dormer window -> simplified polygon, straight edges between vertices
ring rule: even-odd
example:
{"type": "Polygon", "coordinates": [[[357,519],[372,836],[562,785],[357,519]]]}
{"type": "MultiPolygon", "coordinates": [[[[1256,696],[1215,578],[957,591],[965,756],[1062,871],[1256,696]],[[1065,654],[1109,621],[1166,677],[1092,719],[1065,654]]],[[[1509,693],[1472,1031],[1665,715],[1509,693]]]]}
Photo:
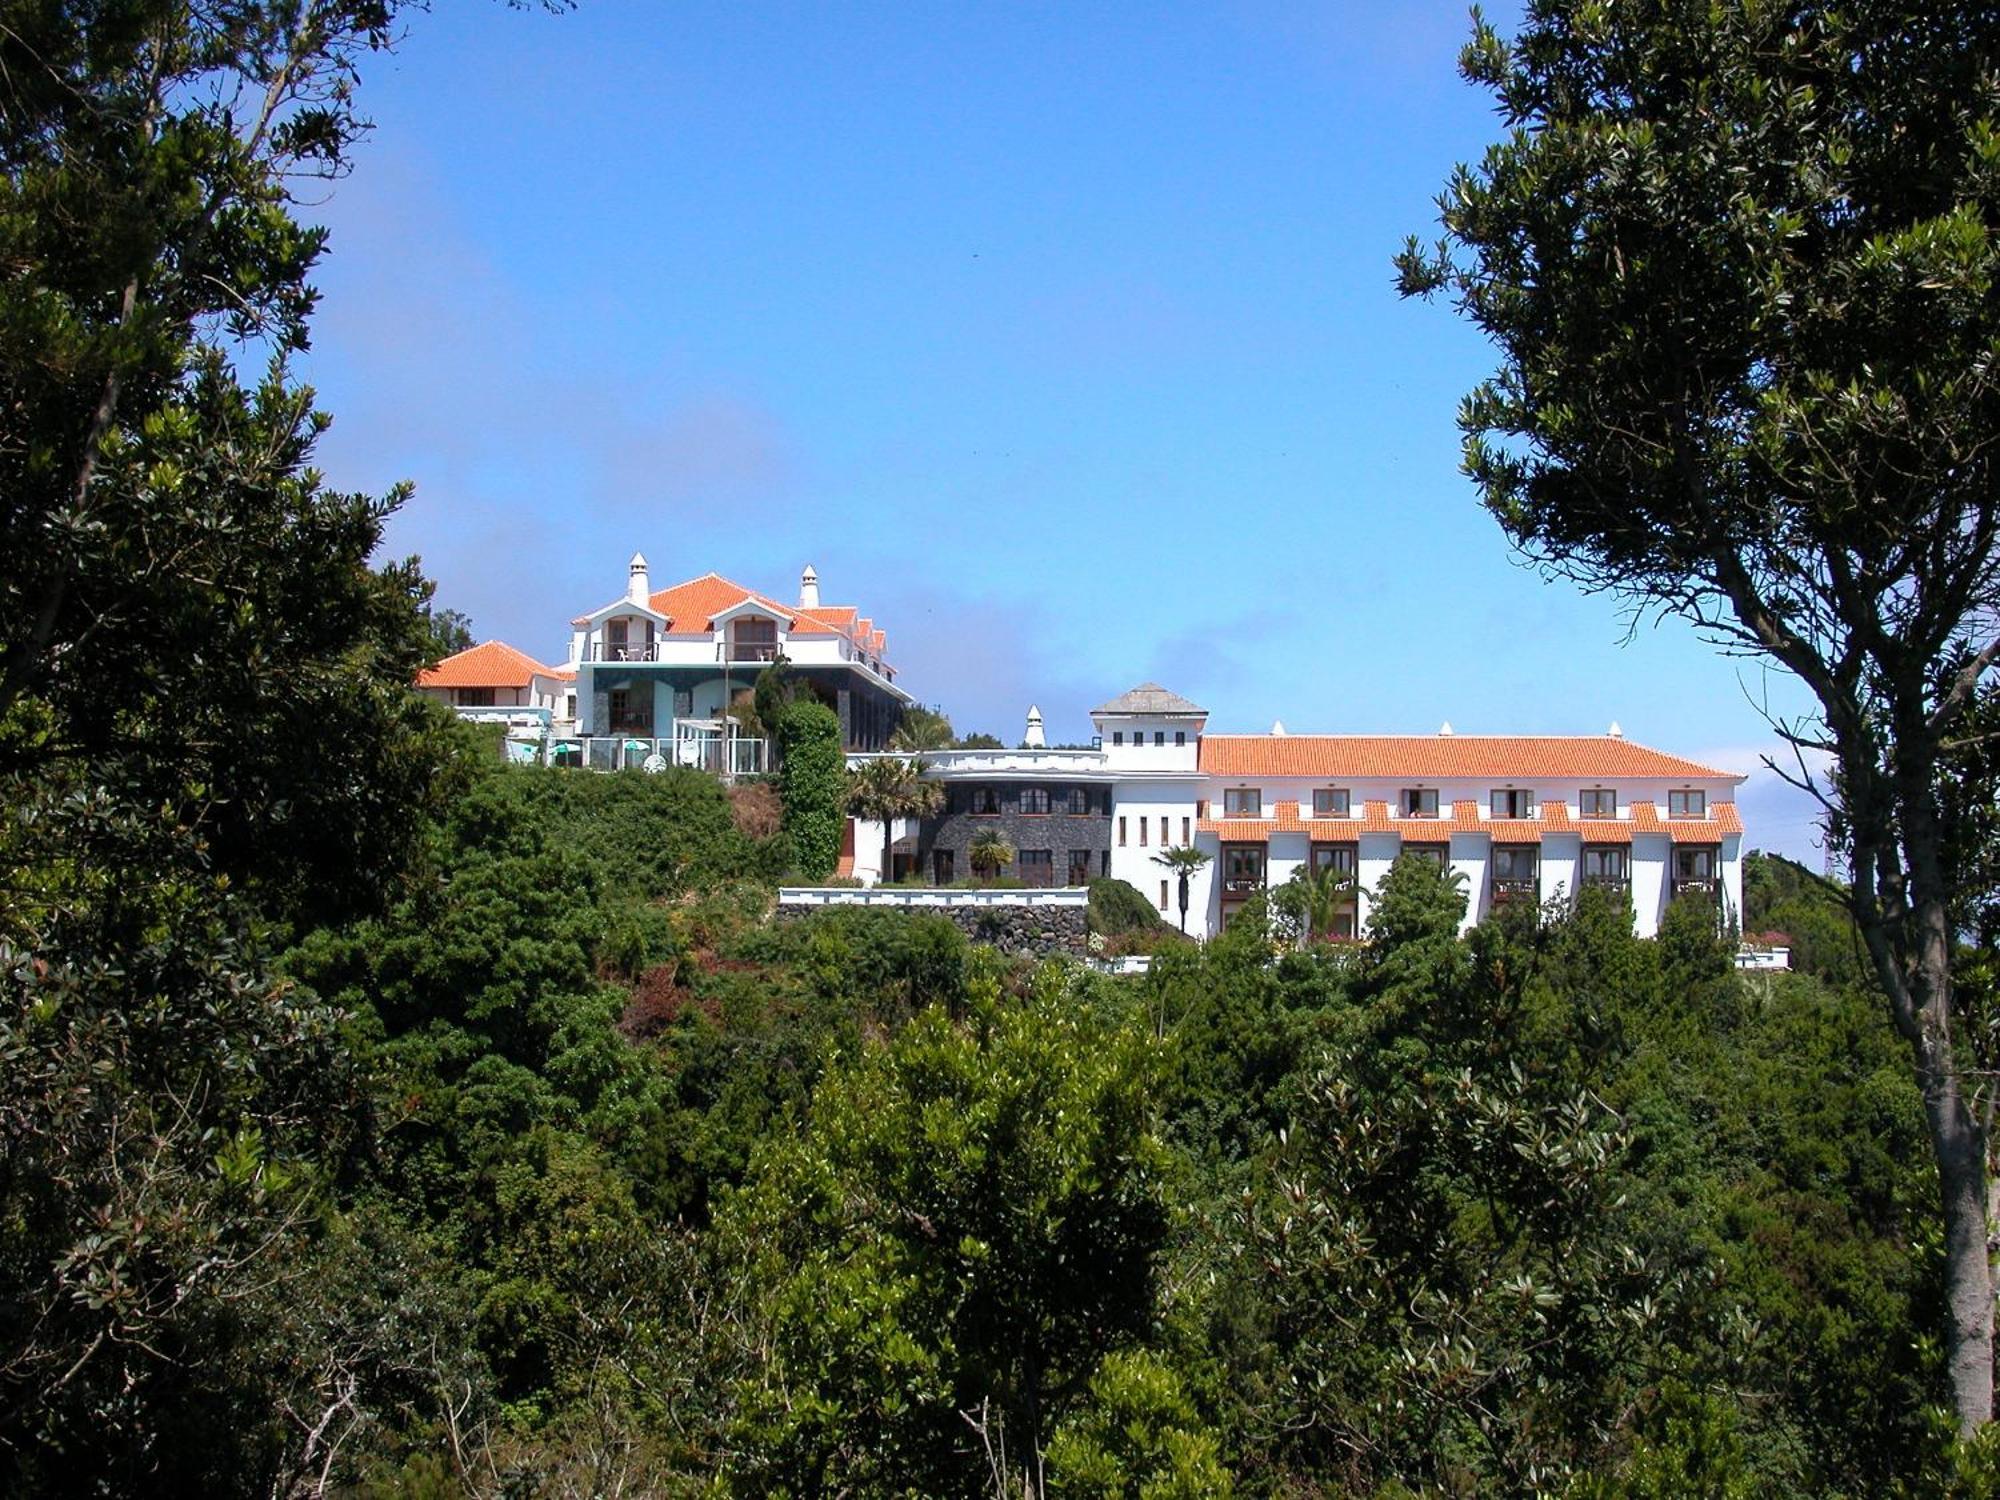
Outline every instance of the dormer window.
{"type": "Polygon", "coordinates": [[[1261,817],[1261,790],[1257,788],[1234,788],[1224,790],[1224,817],[1243,817],[1252,818],[1261,817]]]}
{"type": "Polygon", "coordinates": [[[729,654],[730,660],[744,662],[769,662],[775,659],[777,652],[777,622],[771,618],[759,616],[745,616],[729,622],[729,654]]]}
{"type": "Polygon", "coordinates": [[[1696,789],[1669,790],[1668,797],[1668,812],[1670,818],[1706,818],[1705,791],[1696,789]]]}
{"type": "Polygon", "coordinates": [[[1438,791],[1433,788],[1405,788],[1402,793],[1401,804],[1403,816],[1415,818],[1436,818],[1438,814],[1438,791]]]}
{"type": "Polygon", "coordinates": [[[1579,815],[1584,818],[1615,818],[1617,814],[1617,794],[1614,788],[1582,789],[1579,795],[1579,815]]]}
{"type": "Polygon", "coordinates": [[[1493,789],[1490,798],[1490,816],[1496,819],[1515,819],[1532,818],[1534,814],[1534,796],[1531,790],[1509,789],[1493,789]]]}
{"type": "Polygon", "coordinates": [[[1350,790],[1343,788],[1315,788],[1312,794],[1313,815],[1317,818],[1348,817],[1350,810],[1350,790]]]}

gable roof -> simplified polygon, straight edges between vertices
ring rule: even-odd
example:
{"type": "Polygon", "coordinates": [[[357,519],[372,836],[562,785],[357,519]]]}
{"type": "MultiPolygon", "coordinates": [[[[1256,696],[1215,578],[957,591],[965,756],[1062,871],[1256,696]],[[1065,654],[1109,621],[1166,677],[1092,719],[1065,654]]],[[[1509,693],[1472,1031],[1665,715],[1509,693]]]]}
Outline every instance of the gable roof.
{"type": "Polygon", "coordinates": [[[433,667],[419,673],[415,685],[420,688],[526,688],[535,674],[556,679],[564,675],[560,670],[545,666],[510,645],[497,640],[479,644],[446,658],[433,667]]]}
{"type": "Polygon", "coordinates": [[[1092,710],[1093,715],[1206,715],[1205,709],[1153,682],[1144,682],[1092,710]]]}
{"type": "Polygon", "coordinates": [[[1634,779],[1723,780],[1741,783],[1745,778],[1611,736],[1508,736],[1210,735],[1202,737],[1198,765],[1203,774],[1223,776],[1295,776],[1319,778],[1405,777],[1415,780],[1483,779],[1520,781],[1547,778],[1594,780],[1634,779]]]}
{"type": "Polygon", "coordinates": [[[698,578],[651,593],[649,600],[650,607],[668,618],[668,629],[677,633],[691,633],[712,629],[715,616],[745,602],[752,602],[770,611],[789,626],[795,617],[793,612],[760,593],[711,572],[698,578]]]}

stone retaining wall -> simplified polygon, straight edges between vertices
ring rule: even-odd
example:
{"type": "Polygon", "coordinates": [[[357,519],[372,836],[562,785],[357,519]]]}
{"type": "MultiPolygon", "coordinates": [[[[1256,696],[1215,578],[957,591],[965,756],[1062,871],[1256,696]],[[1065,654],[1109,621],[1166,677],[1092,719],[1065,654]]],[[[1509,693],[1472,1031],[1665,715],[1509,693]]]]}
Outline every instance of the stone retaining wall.
{"type": "MultiPolygon", "coordinates": [[[[946,916],[972,941],[993,946],[1004,954],[1043,957],[1058,953],[1081,957],[1087,953],[1087,908],[1081,905],[1033,905],[988,900],[978,905],[929,905],[897,908],[946,916]]],[[[828,905],[780,901],[777,910],[779,920],[793,920],[829,909],[828,905]]]]}

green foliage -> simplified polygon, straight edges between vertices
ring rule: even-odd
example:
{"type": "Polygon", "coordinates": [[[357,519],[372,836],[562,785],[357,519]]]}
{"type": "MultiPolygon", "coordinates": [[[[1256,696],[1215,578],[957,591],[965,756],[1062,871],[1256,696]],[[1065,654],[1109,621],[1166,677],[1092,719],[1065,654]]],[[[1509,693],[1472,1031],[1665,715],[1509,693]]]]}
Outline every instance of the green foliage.
{"type": "Polygon", "coordinates": [[[845,763],[841,748],[839,720],[832,710],[816,702],[797,701],[784,707],[775,721],[782,760],[779,784],[786,832],[791,840],[794,858],[801,876],[810,883],[833,875],[840,855],[845,797],[845,763]]]}
{"type": "Polygon", "coordinates": [[[1003,1005],[990,974],[973,978],[965,1021],[929,1010],[889,1043],[870,1047],[820,1084],[805,1134],[771,1141],[730,1213],[730,1232],[753,1257],[768,1329],[756,1341],[769,1352],[746,1389],[737,1489],[750,1494],[816,1494],[849,1487],[885,1492],[964,1493],[984,1486],[990,1460],[967,1443],[970,1419],[1016,1464],[1036,1465],[1052,1434],[1081,1401],[1105,1354],[1144,1342],[1152,1320],[1154,1266],[1166,1236],[1165,1155],[1151,1131],[1154,1051],[1142,1033],[1097,1024],[1070,1003],[1062,970],[1044,970],[1025,1004],[1003,1005]]]}
{"type": "Polygon", "coordinates": [[[975,732],[961,737],[956,741],[955,748],[970,749],[1000,749],[1005,747],[1000,739],[993,735],[981,732],[975,732]]]}
{"type": "Polygon", "coordinates": [[[967,862],[977,877],[986,882],[994,881],[1017,857],[1017,850],[998,829],[980,829],[968,845],[967,862]]]}
{"type": "Polygon", "coordinates": [[[1100,878],[1089,881],[1088,889],[1087,925],[1089,931],[1107,937],[1120,937],[1166,929],[1167,925],[1155,907],[1137,890],[1124,880],[1100,878]]]}
{"type": "Polygon", "coordinates": [[[438,609],[426,608],[425,613],[431,640],[431,649],[435,659],[442,659],[470,649],[476,642],[470,617],[461,611],[450,609],[438,609]]]}
{"type": "Polygon", "coordinates": [[[891,748],[902,752],[917,752],[952,748],[954,741],[953,729],[949,719],[940,709],[907,704],[891,739],[891,748]]]}

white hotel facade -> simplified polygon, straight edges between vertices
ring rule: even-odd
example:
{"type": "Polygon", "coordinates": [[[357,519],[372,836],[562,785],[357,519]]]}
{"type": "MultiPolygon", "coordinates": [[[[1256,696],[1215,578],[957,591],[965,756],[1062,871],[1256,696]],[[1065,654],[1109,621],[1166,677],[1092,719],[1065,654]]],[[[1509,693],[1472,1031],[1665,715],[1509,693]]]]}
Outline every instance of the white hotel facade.
{"type": "MultiPolygon", "coordinates": [[[[1438,735],[1209,734],[1205,709],[1150,682],[1095,708],[1090,749],[1047,749],[1039,713],[1031,708],[1021,749],[927,751],[914,757],[948,794],[941,813],[891,828],[889,876],[948,885],[970,874],[968,850],[983,829],[998,831],[1017,852],[1008,874],[1026,885],[1071,886],[1107,875],[1126,881],[1178,921],[1177,878],[1157,860],[1163,850],[1191,845],[1209,857],[1190,881],[1189,930],[1215,933],[1249,899],[1305,870],[1331,868],[1352,881],[1356,895],[1339,923],[1350,934],[1365,930],[1371,893],[1400,854],[1435,859],[1465,877],[1468,926],[1509,900],[1555,901],[1594,883],[1628,891],[1640,935],[1652,935],[1676,893],[1700,888],[1734,916],[1742,912],[1742,831],[1734,796],[1744,778],[1629,742],[1616,731],[1593,737],[1438,735]]],[[[711,573],[655,591],[644,556],[632,557],[624,595],[573,619],[566,665],[548,668],[498,642],[471,648],[423,674],[418,685],[468,717],[537,715],[538,753],[555,763],[606,770],[691,765],[733,778],[771,770],[770,744],[742,730],[729,706],[774,659],[785,658],[799,683],[837,713],[851,764],[885,753],[911,696],[897,680],[882,631],[854,607],[821,605],[816,572],[804,569],[793,605],[711,573]]],[[[872,885],[883,878],[884,829],[850,822],[840,872],[872,885]]]]}
{"type": "MultiPolygon", "coordinates": [[[[913,871],[927,870],[934,849],[990,819],[1018,850],[1014,874],[1033,883],[1052,883],[1088,864],[1137,888],[1171,920],[1179,919],[1177,882],[1158,855],[1190,844],[1210,857],[1190,882],[1189,930],[1214,934],[1253,896],[1283,884],[1301,869],[1333,868],[1353,881],[1356,895],[1341,924],[1347,936],[1365,930],[1371,894],[1396,858],[1408,852],[1436,860],[1465,877],[1468,927],[1508,900],[1558,900],[1594,883],[1629,893],[1639,935],[1652,936],[1676,893],[1702,890],[1733,915],[1742,911],[1742,834],[1734,797],[1742,777],[1631,743],[1616,732],[1590,737],[1312,735],[1207,733],[1205,710],[1154,684],[1145,684],[1093,710],[1097,748],[930,752],[915,758],[950,788],[990,787],[988,794],[955,795],[945,816],[895,828],[913,871]],[[1079,863],[1080,819],[1100,820],[1101,856],[1079,863]],[[1037,837],[1068,847],[1060,861],[1032,848],[1037,837]]],[[[857,829],[853,874],[879,879],[881,829],[857,829]]]]}

